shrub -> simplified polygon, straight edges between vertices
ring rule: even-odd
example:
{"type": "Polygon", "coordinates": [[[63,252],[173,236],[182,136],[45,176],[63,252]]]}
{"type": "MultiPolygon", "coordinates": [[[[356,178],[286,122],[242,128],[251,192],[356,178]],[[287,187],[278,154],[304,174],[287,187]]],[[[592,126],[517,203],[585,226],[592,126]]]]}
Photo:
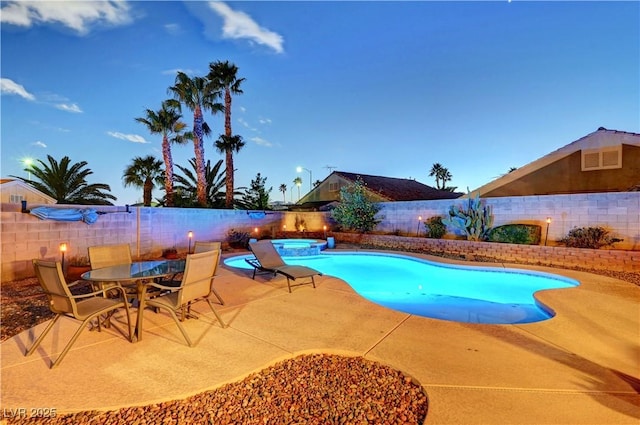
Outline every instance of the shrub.
{"type": "Polygon", "coordinates": [[[430,238],[435,238],[439,239],[443,237],[446,233],[446,227],[442,220],[442,216],[434,216],[425,221],[424,224],[426,231],[425,237],[430,238]]]}
{"type": "Polygon", "coordinates": [[[234,229],[230,229],[227,234],[227,241],[231,247],[247,247],[250,237],[250,233],[242,231],[237,231],[234,229]]]}
{"type": "Polygon", "coordinates": [[[541,226],[532,224],[509,224],[492,228],[487,234],[487,240],[493,242],[521,244],[536,245],[540,243],[541,237],[541,226]]]}
{"type": "Polygon", "coordinates": [[[380,222],[382,217],[376,220],[376,216],[380,209],[379,205],[370,201],[366,195],[364,182],[359,177],[354,184],[340,188],[340,202],[338,206],[332,210],[332,216],[340,226],[346,230],[354,230],[363,233],[373,230],[380,222]]]}
{"type": "Polygon", "coordinates": [[[609,235],[609,231],[601,227],[584,227],[578,228],[574,227],[565,237],[557,241],[559,243],[569,247],[585,248],[598,249],[604,246],[609,246],[617,242],[623,241],[623,239],[613,237],[609,235]]]}

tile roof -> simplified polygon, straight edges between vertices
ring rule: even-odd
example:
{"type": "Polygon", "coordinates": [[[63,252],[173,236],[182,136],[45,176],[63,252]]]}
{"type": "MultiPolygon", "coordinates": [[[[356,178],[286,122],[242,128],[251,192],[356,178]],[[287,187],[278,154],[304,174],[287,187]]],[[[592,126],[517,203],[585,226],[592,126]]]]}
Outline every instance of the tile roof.
{"type": "Polygon", "coordinates": [[[396,178],[337,171],[333,172],[346,179],[355,182],[359,176],[365,184],[367,189],[391,201],[406,201],[423,200],[446,199],[452,199],[460,197],[463,193],[440,190],[411,179],[396,178]]]}

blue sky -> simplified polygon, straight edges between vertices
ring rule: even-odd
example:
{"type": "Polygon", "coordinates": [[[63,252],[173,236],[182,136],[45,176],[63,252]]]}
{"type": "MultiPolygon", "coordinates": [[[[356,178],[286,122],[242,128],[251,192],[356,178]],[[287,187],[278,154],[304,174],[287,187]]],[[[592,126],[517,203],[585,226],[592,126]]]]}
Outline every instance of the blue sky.
{"type": "MultiPolygon", "coordinates": [[[[542,2],[513,0],[489,2],[313,2],[97,1],[87,2],[1,1],[1,176],[25,176],[22,159],[69,156],[73,162],[86,161],[94,173],[88,181],[109,184],[119,206],[140,201],[142,190],[122,187],[122,172],[134,157],[152,154],[160,158],[160,139],[134,120],[147,108],[158,110],[179,70],[191,75],[205,76],[210,62],[227,60],[237,65],[245,93],[233,99],[233,132],[242,136],[247,144],[235,157],[236,186],[247,186],[259,171],[273,189],[271,199],[282,200],[279,184],[288,185],[287,201],[298,198],[293,179],[303,177],[302,195],[309,189],[309,172],[295,173],[298,165],[310,170],[314,181],[326,178],[332,166],[341,171],[414,179],[435,187],[435,180],[427,175],[433,163],[439,162],[453,174],[452,185],[463,191],[481,186],[514,167],[520,167],[602,127],[640,133],[640,2],[542,2]]],[[[215,136],[205,140],[205,156],[214,163],[223,158],[212,145],[223,130],[223,115],[205,116],[215,136]]],[[[187,165],[194,152],[191,145],[173,147],[175,163],[187,165]]],[[[183,110],[185,123],[192,124],[191,112],[183,110]]]]}

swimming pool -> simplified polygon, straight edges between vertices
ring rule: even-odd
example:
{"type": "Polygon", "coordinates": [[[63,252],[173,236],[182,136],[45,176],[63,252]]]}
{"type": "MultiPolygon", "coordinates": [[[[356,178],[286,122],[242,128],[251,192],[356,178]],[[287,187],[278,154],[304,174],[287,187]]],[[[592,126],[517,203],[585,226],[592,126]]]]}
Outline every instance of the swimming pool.
{"type": "MultiPolygon", "coordinates": [[[[442,264],[398,254],[349,252],[332,252],[310,257],[288,257],[284,259],[288,264],[309,266],[325,274],[337,277],[347,282],[357,293],[371,301],[389,308],[416,315],[452,321],[471,323],[502,324],[531,323],[549,319],[554,316],[553,311],[536,300],[533,294],[541,290],[575,287],[579,285],[579,281],[548,273],[492,267],[475,267],[442,264]]],[[[226,266],[251,269],[244,259],[252,256],[247,255],[228,258],[225,262],[226,266]]]]}

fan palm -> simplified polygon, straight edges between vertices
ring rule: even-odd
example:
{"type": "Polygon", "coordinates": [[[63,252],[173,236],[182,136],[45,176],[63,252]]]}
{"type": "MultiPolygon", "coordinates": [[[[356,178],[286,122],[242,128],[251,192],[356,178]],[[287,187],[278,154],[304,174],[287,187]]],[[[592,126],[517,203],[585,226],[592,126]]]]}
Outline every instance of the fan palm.
{"type": "Polygon", "coordinates": [[[446,182],[451,180],[452,176],[448,169],[444,167],[439,163],[434,163],[430,171],[429,176],[435,177],[436,181],[436,188],[441,190],[445,190],[446,186],[446,182]]]}
{"type": "Polygon", "coordinates": [[[135,157],[129,165],[125,169],[123,175],[123,182],[125,187],[132,186],[143,188],[143,206],[151,206],[152,192],[155,184],[163,185],[164,170],[162,168],[162,162],[151,155],[144,157],[135,157]]]}
{"type": "MultiPolygon", "coordinates": [[[[200,205],[197,196],[197,178],[194,174],[196,167],[195,157],[189,160],[192,170],[182,166],[176,165],[184,175],[175,174],[176,185],[177,202],[180,206],[187,207],[195,207],[200,205]]],[[[225,177],[224,170],[221,171],[223,160],[219,160],[212,168],[209,159],[205,166],[206,194],[207,201],[206,206],[213,208],[221,208],[224,206],[225,194],[224,190],[225,184],[225,177]]]]}
{"type": "Polygon", "coordinates": [[[165,205],[170,207],[174,205],[173,199],[174,195],[173,184],[173,162],[171,148],[171,143],[183,144],[189,140],[191,133],[185,132],[186,124],[179,120],[183,117],[179,112],[178,108],[169,100],[162,101],[161,109],[157,111],[146,109],[146,117],[135,118],[136,121],[145,125],[152,134],[162,134],[162,154],[165,166],[164,182],[165,196],[165,205]]]}
{"type": "Polygon", "coordinates": [[[218,87],[203,77],[195,77],[191,78],[184,73],[179,71],[176,77],[174,86],[169,87],[169,92],[172,93],[175,99],[171,104],[180,108],[182,103],[193,112],[194,119],[193,130],[193,137],[197,183],[197,195],[198,203],[202,206],[206,206],[207,202],[206,193],[206,181],[203,136],[211,133],[210,129],[203,117],[203,111],[210,111],[214,114],[223,110],[223,105],[215,101],[221,96],[218,87]]]}
{"type": "Polygon", "coordinates": [[[283,193],[283,202],[286,203],[286,197],[287,187],[284,183],[279,186],[279,191],[283,193]]]}
{"type": "Polygon", "coordinates": [[[225,207],[230,208],[233,204],[234,195],[233,188],[234,185],[233,180],[234,162],[232,152],[238,152],[246,145],[241,136],[237,135],[228,136],[226,135],[221,135],[215,143],[215,147],[219,153],[224,153],[226,158],[225,164],[226,172],[226,186],[225,207]],[[231,194],[229,191],[231,186],[231,194]]]}
{"type": "Polygon", "coordinates": [[[303,182],[301,177],[297,177],[293,180],[294,186],[295,184],[298,188],[298,202],[300,199],[300,188],[303,182]]]}
{"type": "Polygon", "coordinates": [[[32,164],[24,170],[31,173],[39,181],[29,180],[16,176],[12,176],[30,185],[36,189],[56,199],[59,204],[102,205],[114,205],[108,200],[116,200],[116,197],[109,193],[104,193],[111,190],[109,185],[101,183],[88,184],[86,178],[94,172],[90,169],[86,168],[87,162],[83,161],[73,164],[68,156],[63,157],[59,162],[51,156],[47,155],[48,164],[38,159],[36,164],[32,164]]]}
{"type": "MultiPolygon", "coordinates": [[[[237,78],[237,74],[238,70],[237,66],[226,61],[225,62],[217,61],[209,64],[209,73],[206,78],[217,87],[224,90],[225,133],[224,135],[228,138],[232,137],[231,116],[232,94],[241,94],[244,92],[240,89],[240,85],[246,80],[243,78],[237,78]]],[[[233,202],[234,180],[233,155],[233,149],[230,148],[225,151],[226,173],[227,178],[225,207],[230,208],[233,202]]]]}

